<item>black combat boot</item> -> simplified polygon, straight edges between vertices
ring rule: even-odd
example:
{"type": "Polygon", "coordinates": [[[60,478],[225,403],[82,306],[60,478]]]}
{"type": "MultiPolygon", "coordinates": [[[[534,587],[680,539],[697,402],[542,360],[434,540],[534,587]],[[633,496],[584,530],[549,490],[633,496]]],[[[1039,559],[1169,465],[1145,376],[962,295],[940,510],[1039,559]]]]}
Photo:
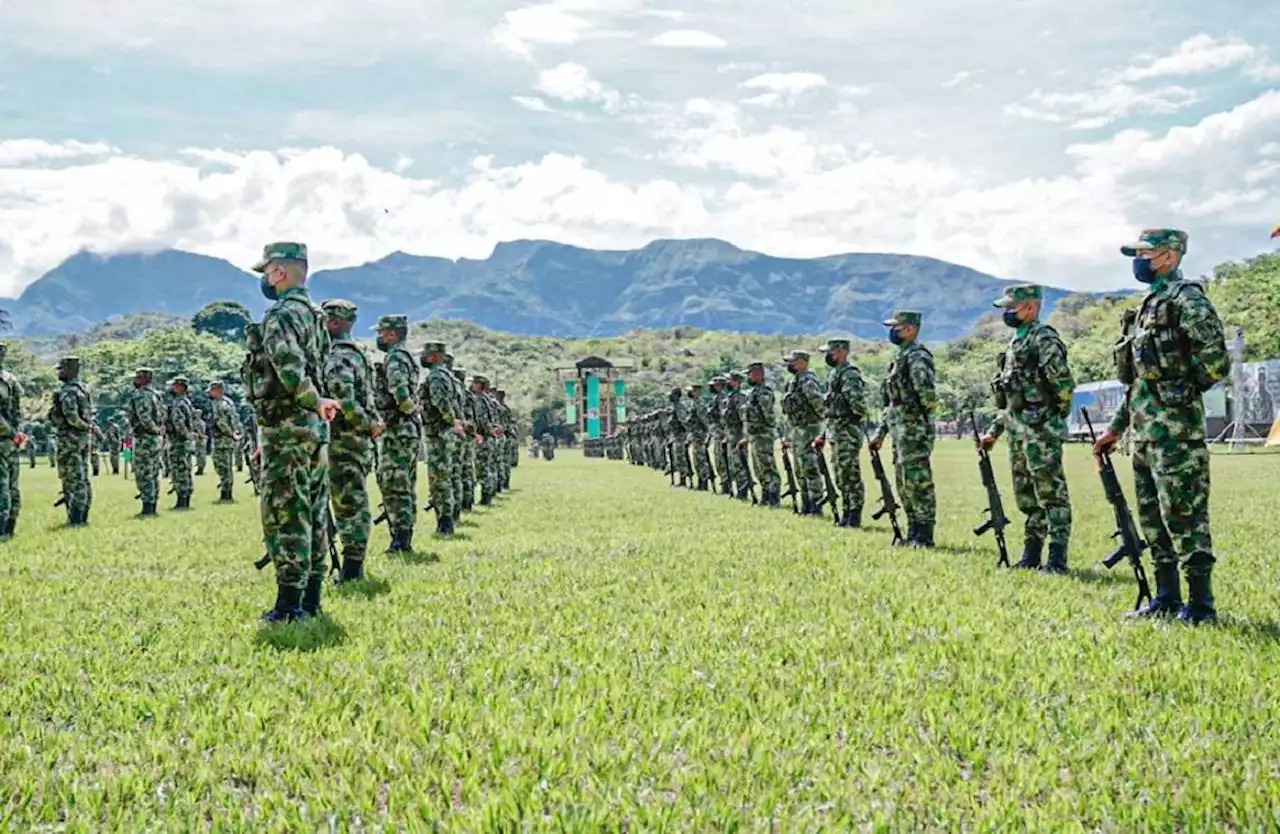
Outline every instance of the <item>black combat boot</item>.
{"type": "Polygon", "coordinates": [[[5,535],[11,538],[15,534],[16,522],[16,517],[10,515],[5,530],[5,535]]]}
{"type": "Polygon", "coordinates": [[[917,523],[908,519],[907,529],[903,541],[899,542],[896,546],[909,547],[913,546],[917,536],[918,528],[917,523]]]}
{"type": "Polygon", "coordinates": [[[493,501],[493,494],[487,491],[482,491],[482,494],[480,502],[481,506],[488,506],[492,505],[493,501]]]}
{"type": "Polygon", "coordinates": [[[745,501],[749,500],[750,495],[748,489],[744,487],[739,489],[736,496],[738,500],[745,501]]]}
{"type": "Polygon", "coordinates": [[[0,526],[0,540],[8,540],[12,535],[10,531],[10,522],[7,517],[0,526]]]}
{"type": "Polygon", "coordinates": [[[846,526],[852,529],[861,529],[862,525],[862,508],[850,509],[846,511],[846,517],[849,523],[844,526],[846,526]]]}
{"type": "Polygon", "coordinates": [[[405,547],[403,539],[403,534],[399,532],[393,531],[390,543],[386,552],[389,556],[390,555],[407,551],[407,547],[405,547]]]}
{"type": "Polygon", "coordinates": [[[80,517],[79,515],[80,524],[83,526],[88,524],[91,506],[87,506],[82,510],[80,512],[80,517]]]}
{"type": "Polygon", "coordinates": [[[734,494],[732,482],[726,479],[723,482],[720,490],[722,495],[731,497],[732,498],[734,494]]]}
{"type": "Polygon", "coordinates": [[[461,506],[460,502],[455,502],[451,516],[451,523],[454,524],[461,518],[461,506]]]}
{"type": "Polygon", "coordinates": [[[933,535],[934,525],[929,523],[919,522],[916,527],[916,537],[912,546],[921,549],[931,549],[935,547],[933,535]]]}
{"type": "Polygon", "coordinates": [[[1127,617],[1150,618],[1160,618],[1178,616],[1183,611],[1180,577],[1176,563],[1156,564],[1154,571],[1156,586],[1156,592],[1152,600],[1139,608],[1126,614],[1127,617]]]}
{"type": "Polygon", "coordinates": [[[1067,574],[1067,544],[1050,543],[1048,550],[1048,555],[1047,564],[1040,568],[1041,572],[1052,574],[1067,574]]]}
{"type": "Polygon", "coordinates": [[[363,568],[364,554],[353,550],[344,551],[342,568],[337,583],[362,580],[364,576],[363,568]]]}
{"type": "Polygon", "coordinates": [[[308,582],[303,594],[301,602],[301,609],[309,616],[317,616],[322,613],[321,604],[321,598],[324,575],[311,574],[308,578],[308,582]]]}
{"type": "Polygon", "coordinates": [[[698,481],[697,491],[702,491],[704,492],[709,491],[709,486],[707,478],[703,478],[698,481]]]}
{"type": "Polygon", "coordinates": [[[454,519],[449,515],[445,515],[440,518],[440,522],[437,529],[438,534],[448,536],[453,535],[455,531],[454,519]]]}
{"type": "Polygon", "coordinates": [[[1211,585],[1211,568],[1206,566],[1203,573],[1187,575],[1188,595],[1187,603],[1177,614],[1178,621],[1190,625],[1198,625],[1202,623],[1213,623],[1217,620],[1211,585]]]}
{"type": "Polygon", "coordinates": [[[277,598],[273,608],[263,613],[260,618],[263,623],[271,623],[292,622],[306,619],[307,615],[300,605],[303,593],[302,589],[279,585],[277,591],[277,598]]]}
{"type": "Polygon", "coordinates": [[[1024,547],[1021,560],[1012,566],[1017,569],[1038,569],[1041,563],[1044,544],[1043,540],[1036,537],[1029,536],[1024,539],[1024,547]]]}
{"type": "Polygon", "coordinates": [[[223,503],[229,503],[233,502],[233,493],[231,487],[222,488],[219,501],[223,503]]]}
{"type": "Polygon", "coordinates": [[[156,516],[156,502],[144,502],[142,506],[141,516],[156,516]]]}

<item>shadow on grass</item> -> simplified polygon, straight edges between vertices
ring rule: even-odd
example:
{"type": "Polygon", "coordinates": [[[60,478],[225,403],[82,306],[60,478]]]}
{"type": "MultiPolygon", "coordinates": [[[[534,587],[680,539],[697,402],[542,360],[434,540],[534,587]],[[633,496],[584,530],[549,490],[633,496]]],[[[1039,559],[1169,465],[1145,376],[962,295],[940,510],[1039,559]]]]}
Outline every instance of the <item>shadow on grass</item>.
{"type": "Polygon", "coordinates": [[[462,541],[464,542],[472,540],[468,534],[457,532],[455,532],[446,536],[439,536],[440,540],[445,541],[462,541]]]}
{"type": "Polygon", "coordinates": [[[1136,580],[1131,567],[1118,565],[1113,570],[1108,570],[1096,562],[1088,568],[1070,570],[1070,575],[1073,579],[1090,584],[1101,584],[1106,585],[1117,584],[1136,585],[1136,580]]]}
{"type": "Polygon", "coordinates": [[[371,599],[377,596],[389,594],[391,590],[391,585],[389,581],[383,578],[375,578],[365,577],[364,579],[347,581],[334,586],[333,593],[340,597],[346,598],[359,597],[366,599],[371,599]]]}
{"type": "Polygon", "coordinates": [[[279,623],[262,625],[255,636],[254,643],[259,646],[284,651],[313,652],[321,649],[340,645],[345,642],[347,635],[345,628],[325,613],[300,623],[279,623]]]}
{"type": "Polygon", "coordinates": [[[414,550],[414,551],[386,554],[386,560],[406,565],[418,565],[438,563],[441,558],[439,554],[434,552],[421,552],[414,550]]]}
{"type": "Polygon", "coordinates": [[[1280,640],[1280,624],[1273,620],[1263,620],[1257,621],[1232,617],[1220,617],[1217,623],[1207,628],[1220,628],[1232,631],[1243,637],[1264,641],[1276,642],[1280,640]]]}
{"type": "Polygon", "coordinates": [[[478,528],[479,526],[476,522],[470,521],[464,518],[456,522],[455,525],[457,527],[478,528]]]}

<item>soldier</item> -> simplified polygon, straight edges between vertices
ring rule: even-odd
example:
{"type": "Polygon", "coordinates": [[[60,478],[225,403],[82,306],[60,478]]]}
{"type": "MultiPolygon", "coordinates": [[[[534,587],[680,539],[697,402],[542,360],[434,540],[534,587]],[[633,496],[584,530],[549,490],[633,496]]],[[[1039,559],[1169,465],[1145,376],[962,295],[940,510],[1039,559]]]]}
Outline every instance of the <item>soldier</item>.
{"type": "MultiPolygon", "coordinates": [[[[463,488],[463,477],[464,445],[470,439],[470,432],[467,428],[465,416],[465,388],[454,367],[453,354],[446,352],[443,358],[443,364],[451,387],[453,412],[464,425],[464,433],[460,435],[450,435],[449,441],[452,445],[451,463],[452,471],[451,475],[453,503],[453,517],[455,524],[460,518],[464,503],[463,488]]],[[[420,396],[420,401],[426,401],[425,396],[420,396]]],[[[465,379],[465,369],[463,375],[465,379]]]]}
{"type": "Polygon", "coordinates": [[[324,383],[327,394],[340,405],[340,414],[332,421],[329,457],[329,481],[335,524],[342,542],[343,560],[339,583],[364,578],[363,569],[371,527],[370,503],[367,488],[367,479],[373,464],[374,446],[383,429],[374,400],[374,384],[371,364],[364,352],[350,336],[358,314],[357,304],[343,299],[331,299],[321,304],[331,345],[324,373],[324,383]]]}
{"type": "Polygon", "coordinates": [[[262,473],[260,509],[266,552],[276,569],[277,597],[273,607],[262,615],[263,622],[284,622],[319,615],[327,546],[328,482],[327,425],[339,412],[339,404],[323,396],[320,377],[327,337],[323,335],[319,311],[311,304],[306,288],[309,261],[305,244],[279,241],[265,246],[262,259],[252,268],[261,275],[260,288],[273,305],[265,313],[258,340],[247,362],[246,391],[254,407],[260,428],[262,473]]]}
{"type": "Polygon", "coordinates": [[[384,362],[377,367],[375,377],[375,398],[385,429],[381,439],[381,451],[377,479],[392,536],[388,553],[411,552],[417,511],[416,500],[417,466],[421,443],[421,414],[417,399],[418,365],[407,348],[408,319],[403,315],[383,315],[375,326],[378,348],[385,353],[384,362]]]}
{"type": "Polygon", "coordinates": [[[491,506],[496,490],[496,476],[494,453],[502,431],[495,421],[495,402],[487,390],[489,379],[481,374],[474,374],[472,378],[471,389],[476,398],[477,477],[481,487],[481,506],[491,506]]]}
{"type": "Polygon", "coordinates": [[[466,369],[456,366],[453,370],[455,378],[462,389],[462,418],[466,432],[460,440],[461,474],[461,509],[467,513],[473,509],[476,484],[476,439],[477,433],[476,410],[476,397],[466,382],[466,369]]]}
{"type": "Polygon", "coordinates": [[[428,373],[422,390],[423,435],[426,441],[426,458],[431,498],[437,517],[437,534],[450,536],[454,532],[452,459],[455,447],[454,437],[465,434],[464,424],[455,412],[454,383],[452,375],[444,366],[445,346],[442,342],[429,341],[424,344],[422,362],[428,373]]]}
{"type": "Polygon", "coordinates": [[[765,378],[763,363],[757,362],[749,364],[747,371],[747,381],[753,386],[741,407],[746,437],[738,443],[741,448],[751,447],[751,464],[761,488],[761,505],[777,508],[780,504],[781,480],[777,471],[774,453],[776,430],[774,407],[775,395],[765,378]]]}
{"type": "Polygon", "coordinates": [[[176,493],[176,502],[172,510],[189,510],[193,490],[191,445],[196,436],[195,409],[187,396],[188,384],[187,377],[179,375],[169,381],[170,395],[166,419],[166,436],[169,446],[169,474],[172,491],[176,493]]]}
{"type": "Polygon", "coordinates": [[[98,416],[95,410],[90,421],[90,463],[92,476],[97,477],[100,473],[100,453],[103,442],[103,433],[98,423],[98,416]]]}
{"type": "Polygon", "coordinates": [[[687,439],[697,480],[696,491],[707,491],[713,474],[707,447],[710,438],[711,424],[707,402],[702,397],[703,386],[699,383],[692,383],[685,394],[689,402],[687,412],[687,439]]]}
{"type": "Polygon", "coordinates": [[[50,467],[52,468],[56,467],[57,455],[57,445],[56,426],[48,438],[46,449],[50,467]]]}
{"type": "Polygon", "coordinates": [[[28,436],[24,448],[31,469],[36,468],[38,451],[37,444],[42,435],[47,437],[47,432],[42,421],[35,420],[29,423],[27,429],[23,431],[28,436]]]}
{"type": "Polygon", "coordinates": [[[1002,412],[981,440],[983,448],[990,449],[1007,428],[1015,499],[1019,509],[1025,515],[1023,556],[1015,567],[1025,569],[1041,568],[1041,557],[1046,537],[1049,544],[1047,564],[1042,568],[1046,573],[1066,573],[1072,520],[1068,487],[1063,468],[1063,445],[1067,436],[1066,419],[1070,411],[1074,386],[1065,346],[1056,331],[1039,320],[1043,296],[1043,287],[1028,284],[1009,287],[994,306],[1003,308],[1004,323],[1016,331],[1007,350],[998,360],[998,372],[992,383],[996,407],[1002,412]]]}
{"type": "Polygon", "coordinates": [[[166,427],[167,415],[159,394],[150,387],[153,372],[151,368],[142,367],[135,370],[133,390],[129,395],[125,405],[126,414],[133,437],[133,465],[135,481],[142,504],[141,516],[156,516],[159,491],[160,441],[166,427]]]}
{"type": "Polygon", "coordinates": [[[905,546],[930,549],[935,546],[933,537],[936,518],[936,499],[930,459],[935,439],[935,430],[932,415],[937,405],[933,359],[931,353],[918,340],[922,317],[918,311],[902,310],[883,323],[890,329],[889,341],[899,348],[891,361],[881,385],[884,410],[881,424],[867,446],[878,451],[888,433],[892,434],[895,478],[900,498],[909,521],[905,546]]]}
{"type": "Polygon", "coordinates": [[[207,450],[207,445],[209,441],[209,434],[208,425],[201,411],[193,406],[193,420],[194,432],[192,449],[194,453],[195,469],[195,475],[200,477],[204,474],[208,455],[207,450]]]}
{"type": "Polygon", "coordinates": [[[210,426],[212,437],[213,464],[219,479],[220,503],[228,503],[233,501],[234,481],[233,462],[235,449],[238,445],[239,435],[239,421],[235,407],[225,396],[223,383],[215,380],[209,386],[207,391],[210,401],[210,426]]]}
{"type": "Polygon", "coordinates": [[[75,356],[64,356],[58,363],[57,374],[62,386],[55,396],[47,417],[57,431],[57,468],[68,518],[68,526],[75,527],[87,524],[92,502],[92,490],[89,473],[89,459],[91,440],[92,403],[88,388],[79,380],[80,358],[75,356]]]}
{"type": "Polygon", "coordinates": [[[670,444],[672,464],[678,479],[676,486],[693,487],[691,482],[692,474],[689,470],[687,454],[687,448],[690,414],[687,406],[683,401],[683,392],[677,387],[670,390],[668,398],[671,404],[668,417],[669,435],[667,439],[670,444]]]}
{"type": "Polygon", "coordinates": [[[1133,258],[1133,277],[1150,286],[1137,311],[1127,313],[1114,351],[1119,379],[1128,386],[1127,396],[1094,447],[1095,455],[1110,450],[1124,430],[1130,431],[1138,522],[1150,547],[1157,589],[1153,600],[1134,614],[1143,618],[1176,615],[1180,621],[1194,625],[1216,619],[1211,580],[1214,558],[1209,517],[1210,473],[1209,454],[1205,443],[1203,393],[1227,375],[1230,365],[1221,320],[1200,285],[1183,280],[1179,267],[1187,248],[1188,234],[1177,229],[1146,229],[1137,242],[1120,248],[1123,255],[1133,258]],[[1186,577],[1188,593],[1185,606],[1182,602],[1179,563],[1186,577]]]}
{"type": "Polygon", "coordinates": [[[0,342],[0,539],[7,540],[13,536],[21,506],[20,475],[20,451],[31,441],[22,430],[21,415],[22,387],[16,376],[2,366],[7,353],[7,344],[0,342]]]}
{"type": "Polygon", "coordinates": [[[818,454],[823,454],[823,447],[828,440],[832,443],[833,475],[835,483],[843,498],[843,509],[838,526],[859,529],[865,500],[865,491],[860,468],[860,455],[863,442],[866,413],[865,383],[859,371],[849,360],[850,340],[841,338],[830,338],[824,350],[826,363],[831,369],[825,401],[826,434],[813,441],[818,454]]]}
{"type": "Polygon", "coordinates": [[[729,375],[727,392],[723,402],[722,421],[725,427],[729,465],[732,480],[736,485],[736,497],[740,500],[747,501],[752,483],[751,475],[740,449],[744,448],[745,428],[744,418],[746,398],[740,387],[745,375],[739,371],[732,371],[729,375]]]}
{"type": "Polygon", "coordinates": [[[110,467],[113,475],[120,475],[120,454],[122,438],[122,431],[118,420],[114,418],[107,423],[104,435],[110,467]]]}
{"type": "MultiPolygon", "coordinates": [[[[241,420],[243,438],[242,443],[250,472],[250,482],[253,484],[255,495],[259,495],[261,480],[261,463],[258,425],[256,416],[252,408],[246,405],[241,420]]],[[[259,346],[260,344],[260,326],[255,323],[245,327],[247,335],[251,326],[259,333],[259,346]]]]}
{"type": "Polygon", "coordinates": [[[493,393],[496,398],[498,421],[503,430],[498,439],[497,447],[498,451],[498,491],[501,492],[510,488],[511,467],[511,450],[517,441],[515,435],[514,416],[505,403],[506,391],[498,387],[493,393]]]}
{"type": "Polygon", "coordinates": [[[729,470],[728,457],[725,446],[726,437],[724,424],[723,405],[726,394],[727,378],[722,375],[716,375],[711,379],[709,384],[711,399],[707,409],[708,420],[710,427],[710,461],[714,461],[714,469],[719,482],[720,494],[732,496],[732,480],[729,470]]]}
{"type": "MultiPolygon", "coordinates": [[[[788,424],[788,438],[784,443],[793,450],[802,503],[801,515],[821,515],[825,487],[817,459],[818,451],[814,444],[822,435],[822,417],[824,410],[824,393],[816,375],[808,369],[810,353],[797,349],[785,358],[787,371],[794,376],[787,384],[782,403],[782,409],[788,424]]],[[[834,501],[836,496],[828,496],[829,500],[834,501]]]]}

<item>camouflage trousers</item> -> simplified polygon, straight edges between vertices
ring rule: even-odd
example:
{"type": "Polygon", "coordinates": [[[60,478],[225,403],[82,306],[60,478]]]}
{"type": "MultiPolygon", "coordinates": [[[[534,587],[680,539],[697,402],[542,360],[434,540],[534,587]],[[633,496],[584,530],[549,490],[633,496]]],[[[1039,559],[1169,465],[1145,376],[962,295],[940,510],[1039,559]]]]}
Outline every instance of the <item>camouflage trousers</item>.
{"type": "Polygon", "coordinates": [[[476,477],[480,484],[483,496],[491,497],[496,490],[497,483],[495,465],[493,459],[495,442],[491,436],[483,439],[482,443],[476,449],[476,477]]]}
{"type": "Polygon", "coordinates": [[[219,487],[220,491],[232,492],[234,485],[234,458],[236,443],[233,438],[221,439],[213,440],[213,450],[212,455],[214,467],[219,479],[219,487]]]}
{"type": "Polygon", "coordinates": [[[193,451],[195,462],[195,475],[203,475],[206,467],[207,457],[205,438],[201,437],[193,443],[194,447],[193,451]]]}
{"type": "Polygon", "coordinates": [[[754,470],[755,478],[760,485],[763,494],[778,495],[781,491],[781,480],[775,460],[775,435],[771,428],[748,433],[750,443],[751,465],[754,470]]]}
{"type": "Polygon", "coordinates": [[[712,450],[717,476],[723,490],[725,483],[731,486],[733,482],[729,461],[729,457],[726,448],[724,435],[720,433],[714,433],[711,438],[712,450]]]}
{"type": "Polygon", "coordinates": [[[99,452],[96,447],[90,449],[90,460],[92,475],[96,476],[99,475],[100,469],[100,465],[99,452]]]}
{"type": "Polygon", "coordinates": [[[461,442],[463,506],[468,508],[473,504],[477,479],[477,446],[474,434],[467,434],[461,442]]]}
{"type": "Polygon", "coordinates": [[[321,441],[323,424],[309,414],[296,422],[274,427],[261,427],[262,467],[260,510],[266,552],[275,567],[277,584],[300,589],[305,587],[310,576],[325,577],[327,567],[325,557],[328,547],[326,512],[328,504],[328,447],[321,441]]]}
{"type": "Polygon", "coordinates": [[[455,514],[463,507],[463,485],[464,445],[468,437],[449,434],[449,440],[452,447],[451,463],[452,488],[451,493],[454,498],[454,503],[453,507],[455,514]]]}
{"type": "Polygon", "coordinates": [[[453,461],[456,444],[453,432],[446,431],[441,433],[427,433],[425,439],[425,454],[431,502],[438,518],[452,514],[454,505],[453,480],[453,461]]]}
{"type": "Polygon", "coordinates": [[[692,465],[699,483],[711,480],[714,475],[711,465],[708,449],[709,438],[705,435],[690,435],[689,446],[692,465]]]}
{"type": "Polygon", "coordinates": [[[1180,564],[1187,577],[1210,574],[1215,561],[1209,519],[1210,477],[1210,455],[1203,440],[1160,443],[1135,441],[1132,455],[1137,517],[1143,536],[1149,544],[1153,563],[1156,567],[1180,564]]]}
{"type": "Polygon", "coordinates": [[[896,419],[890,421],[890,432],[893,442],[893,460],[896,484],[903,507],[909,521],[919,524],[934,524],[936,520],[936,495],[931,466],[931,455],[935,440],[935,431],[932,421],[925,416],[915,417],[895,415],[896,419]]]}
{"type": "Polygon", "coordinates": [[[817,461],[818,452],[812,446],[813,441],[823,434],[820,423],[793,425],[790,433],[798,483],[803,501],[816,503],[821,500],[825,493],[825,486],[817,461]]]}
{"type": "Polygon", "coordinates": [[[190,495],[193,491],[193,484],[191,451],[188,443],[178,439],[170,438],[168,446],[168,469],[169,479],[174,492],[180,497],[190,495]]]}
{"type": "Polygon", "coordinates": [[[160,453],[160,441],[157,436],[139,434],[134,437],[133,462],[134,477],[140,499],[144,503],[151,505],[159,502],[160,453]]]}
{"type": "Polygon", "coordinates": [[[236,444],[234,452],[234,463],[236,471],[238,472],[243,470],[245,459],[245,450],[243,441],[236,444]]]}
{"type": "Polygon", "coordinates": [[[1021,425],[1009,427],[1009,450],[1015,502],[1025,517],[1024,537],[1066,547],[1069,543],[1072,525],[1072,515],[1068,487],[1063,468],[1063,441],[1066,426],[1048,424],[1038,427],[1021,425]]]}
{"type": "Polygon", "coordinates": [[[372,440],[366,437],[349,435],[335,431],[329,445],[329,487],[335,524],[340,538],[344,554],[356,558],[365,558],[372,522],[367,482],[372,458],[372,440]]]}
{"type": "Polygon", "coordinates": [[[92,508],[92,490],[89,472],[90,438],[86,435],[63,435],[58,438],[56,453],[56,467],[68,511],[82,512],[92,508]]]}
{"type": "Polygon", "coordinates": [[[416,428],[412,423],[402,422],[388,427],[381,439],[382,443],[377,481],[392,534],[412,532],[415,526],[417,511],[416,501],[417,463],[421,442],[416,428]]]}
{"type": "Polygon", "coordinates": [[[844,502],[845,508],[856,515],[861,515],[865,502],[865,488],[861,473],[860,456],[864,438],[862,426],[854,422],[833,422],[829,425],[828,434],[832,451],[832,476],[844,502]]]}
{"type": "Polygon", "coordinates": [[[11,441],[0,442],[0,521],[19,518],[21,505],[20,477],[21,457],[18,449],[11,441]]]}
{"type": "Polygon", "coordinates": [[[108,458],[113,475],[118,475],[120,471],[120,454],[118,449],[109,453],[108,458]]]}
{"type": "Polygon", "coordinates": [[[692,476],[691,461],[687,454],[688,435],[682,433],[672,437],[671,453],[673,457],[674,467],[677,476],[688,478],[692,476]]]}
{"type": "Polygon", "coordinates": [[[726,436],[726,455],[728,459],[728,469],[735,492],[745,492],[752,481],[748,478],[750,474],[746,467],[746,460],[739,448],[739,444],[744,437],[743,433],[730,431],[726,436]]]}

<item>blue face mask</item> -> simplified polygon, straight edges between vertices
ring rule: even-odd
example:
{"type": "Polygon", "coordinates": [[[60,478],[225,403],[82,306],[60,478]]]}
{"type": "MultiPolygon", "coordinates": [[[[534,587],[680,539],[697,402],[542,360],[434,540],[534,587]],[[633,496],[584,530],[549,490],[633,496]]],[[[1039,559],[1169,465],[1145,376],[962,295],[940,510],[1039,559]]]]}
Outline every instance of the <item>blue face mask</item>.
{"type": "Polygon", "coordinates": [[[903,344],[904,340],[901,334],[898,330],[895,329],[890,331],[889,336],[889,340],[891,344],[899,346],[903,344]]]}
{"type": "Polygon", "coordinates": [[[1003,320],[1006,325],[1011,328],[1016,328],[1020,327],[1022,323],[1019,318],[1017,312],[1013,310],[1005,310],[1003,314],[1003,320]]]}
{"type": "Polygon", "coordinates": [[[1146,258],[1134,258],[1132,262],[1133,273],[1136,280],[1143,283],[1150,284],[1158,277],[1152,266],[1151,260],[1146,258]]]}
{"type": "Polygon", "coordinates": [[[260,280],[260,288],[263,295],[269,300],[274,301],[278,299],[278,293],[276,289],[269,281],[267,275],[264,274],[260,280]]]}

